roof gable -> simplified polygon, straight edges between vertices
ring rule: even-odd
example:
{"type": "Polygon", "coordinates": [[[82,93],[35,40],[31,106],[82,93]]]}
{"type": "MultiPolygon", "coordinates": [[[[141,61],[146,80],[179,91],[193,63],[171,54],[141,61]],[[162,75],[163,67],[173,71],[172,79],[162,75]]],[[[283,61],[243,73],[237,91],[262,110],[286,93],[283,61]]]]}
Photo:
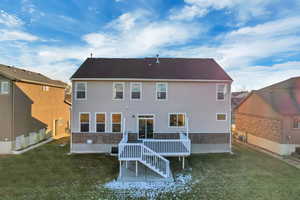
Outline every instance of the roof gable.
{"type": "MultiPolygon", "coordinates": [[[[251,94],[255,94],[261,97],[267,104],[271,106],[273,110],[280,114],[285,115],[299,115],[300,113],[300,77],[295,77],[269,86],[261,89],[260,90],[252,91],[251,94]]],[[[248,100],[247,99],[250,95],[243,101],[236,107],[238,108],[244,101],[248,100]]]]}
{"type": "Polygon", "coordinates": [[[71,78],[74,79],[78,78],[83,79],[97,79],[95,78],[104,79],[169,79],[192,80],[217,80],[232,81],[229,75],[212,59],[180,58],[159,58],[159,64],[156,58],[139,58],[135,59],[131,58],[88,58],[74,74],[71,78]]]}
{"type": "Polygon", "coordinates": [[[20,81],[47,85],[52,86],[64,88],[68,85],[67,84],[61,81],[55,80],[53,80],[39,73],[34,72],[18,68],[9,66],[3,65],[0,64],[0,75],[2,75],[7,78],[11,80],[15,80],[20,81]]]}

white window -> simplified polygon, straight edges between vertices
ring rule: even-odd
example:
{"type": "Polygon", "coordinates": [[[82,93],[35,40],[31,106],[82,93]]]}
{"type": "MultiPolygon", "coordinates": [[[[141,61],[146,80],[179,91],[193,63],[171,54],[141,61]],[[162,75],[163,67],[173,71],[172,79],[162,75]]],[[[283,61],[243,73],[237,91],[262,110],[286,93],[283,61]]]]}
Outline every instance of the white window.
{"type": "Polygon", "coordinates": [[[131,83],[130,88],[131,86],[131,99],[134,100],[140,100],[141,98],[142,84],[140,83],[131,83]]]}
{"type": "Polygon", "coordinates": [[[300,127],[300,119],[298,118],[294,118],[293,123],[293,128],[295,129],[299,129],[300,127]]]}
{"type": "Polygon", "coordinates": [[[80,132],[89,132],[90,130],[90,114],[88,113],[80,113],[80,132]]]}
{"type": "Polygon", "coordinates": [[[122,114],[120,113],[111,113],[111,131],[114,133],[120,133],[122,130],[122,114]]]}
{"type": "Polygon", "coordinates": [[[156,83],[156,99],[159,100],[167,100],[168,94],[167,95],[168,90],[168,86],[167,83],[156,83]]]}
{"type": "Polygon", "coordinates": [[[96,113],[95,119],[96,121],[96,132],[105,132],[106,128],[106,114],[104,113],[96,113]]]}
{"type": "Polygon", "coordinates": [[[42,86],[42,90],[45,91],[49,91],[49,86],[42,86]]]}
{"type": "Polygon", "coordinates": [[[75,90],[76,96],[75,96],[77,100],[85,100],[87,97],[87,83],[85,82],[76,82],[75,85],[75,90]]]}
{"type": "Polygon", "coordinates": [[[225,99],[226,89],[226,85],[224,84],[217,84],[217,100],[224,100],[225,99]]]}
{"type": "Polygon", "coordinates": [[[169,127],[184,127],[185,125],[185,114],[183,113],[170,113],[169,116],[169,127]]]}
{"type": "Polygon", "coordinates": [[[227,119],[227,115],[224,113],[217,113],[216,117],[217,119],[217,121],[226,121],[227,119]]]}
{"type": "Polygon", "coordinates": [[[6,82],[1,82],[0,93],[3,94],[8,94],[9,92],[9,82],[5,81],[6,82]]]}
{"type": "Polygon", "coordinates": [[[120,82],[116,82],[114,83],[113,84],[113,99],[116,100],[120,100],[124,99],[124,88],[125,84],[120,82]]]}

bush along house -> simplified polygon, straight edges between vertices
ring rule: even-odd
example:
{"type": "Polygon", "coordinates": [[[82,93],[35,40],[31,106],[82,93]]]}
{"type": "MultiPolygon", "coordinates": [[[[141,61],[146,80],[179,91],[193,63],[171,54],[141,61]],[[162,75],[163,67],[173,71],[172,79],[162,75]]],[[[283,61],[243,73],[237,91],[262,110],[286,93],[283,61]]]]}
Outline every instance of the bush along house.
{"type": "Polygon", "coordinates": [[[170,156],[182,157],[184,167],[184,158],[192,153],[208,153],[231,152],[231,114],[230,93],[232,80],[226,73],[213,59],[165,58],[148,58],[128,59],[116,58],[87,58],[71,78],[74,97],[72,102],[71,145],[71,153],[118,153],[118,158],[120,162],[120,173],[122,167],[129,162],[138,163],[144,165],[163,177],[170,177],[169,161],[165,158],[170,156]]]}

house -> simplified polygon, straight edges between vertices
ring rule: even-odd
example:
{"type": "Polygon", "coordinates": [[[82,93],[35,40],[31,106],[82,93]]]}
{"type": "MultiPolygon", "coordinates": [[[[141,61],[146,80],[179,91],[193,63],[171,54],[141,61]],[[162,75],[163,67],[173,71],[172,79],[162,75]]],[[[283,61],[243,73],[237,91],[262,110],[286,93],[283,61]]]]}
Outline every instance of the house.
{"type": "Polygon", "coordinates": [[[13,153],[13,151],[23,149],[44,139],[52,134],[56,137],[62,136],[67,133],[70,125],[70,102],[65,101],[65,89],[67,84],[60,81],[52,80],[41,74],[9,66],[0,65],[0,125],[1,129],[0,134],[0,153],[5,154],[13,153]]]}
{"type": "Polygon", "coordinates": [[[232,116],[232,127],[234,131],[235,129],[235,117],[234,112],[233,112],[236,107],[237,106],[248,96],[249,92],[247,91],[242,91],[238,92],[232,92],[231,95],[231,100],[232,116]]]}
{"type": "Polygon", "coordinates": [[[232,80],[218,64],[212,59],[164,58],[151,58],[126,59],[116,58],[87,58],[71,78],[74,97],[72,102],[71,153],[115,153],[118,146],[118,157],[122,166],[123,161],[138,161],[163,176],[167,177],[169,172],[169,164],[165,157],[171,156],[184,157],[194,153],[206,153],[231,152],[231,136],[230,132],[231,116],[230,94],[232,80]]]}
{"type": "Polygon", "coordinates": [[[300,146],[300,77],[295,77],[255,91],[253,91],[235,108],[236,122],[236,130],[239,135],[243,135],[248,143],[253,144],[280,155],[288,155],[295,151],[295,148],[300,146]]]}

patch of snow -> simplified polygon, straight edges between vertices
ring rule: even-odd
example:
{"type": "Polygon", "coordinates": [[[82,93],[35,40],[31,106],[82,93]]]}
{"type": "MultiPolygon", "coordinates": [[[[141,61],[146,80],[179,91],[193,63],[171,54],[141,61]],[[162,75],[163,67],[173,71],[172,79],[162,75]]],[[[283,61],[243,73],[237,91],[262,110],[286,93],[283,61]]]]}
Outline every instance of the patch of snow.
{"type": "Polygon", "coordinates": [[[174,195],[178,194],[187,193],[191,191],[191,186],[194,184],[200,182],[198,181],[192,181],[192,176],[189,174],[178,174],[174,179],[174,181],[165,181],[157,182],[159,181],[151,182],[132,182],[112,181],[110,182],[105,184],[104,187],[108,189],[113,191],[116,195],[120,197],[124,197],[124,193],[125,194],[132,198],[138,198],[145,197],[149,199],[155,199],[159,196],[164,194],[165,193],[171,193],[174,195]]]}

